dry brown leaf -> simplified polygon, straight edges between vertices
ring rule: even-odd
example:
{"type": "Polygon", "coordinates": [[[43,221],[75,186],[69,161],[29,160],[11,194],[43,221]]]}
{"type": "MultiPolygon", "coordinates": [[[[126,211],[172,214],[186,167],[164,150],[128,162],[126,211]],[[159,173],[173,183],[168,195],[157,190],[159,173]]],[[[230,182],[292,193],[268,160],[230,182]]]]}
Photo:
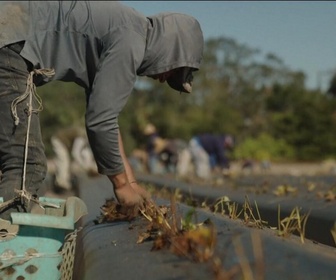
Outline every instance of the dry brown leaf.
{"type": "MultiPolygon", "coordinates": [[[[178,214],[175,200],[172,199],[170,207],[164,206],[158,206],[153,203],[146,205],[144,210],[136,211],[132,208],[123,207],[113,199],[107,200],[101,208],[101,215],[98,220],[99,223],[125,220],[129,221],[133,219],[138,215],[142,219],[147,222],[144,232],[140,233],[138,237],[137,244],[142,243],[149,240],[153,240],[153,245],[152,250],[168,249],[176,255],[185,257],[196,262],[203,262],[211,260],[214,254],[216,239],[216,230],[210,219],[200,224],[195,224],[188,230],[182,228],[182,219],[178,214]]],[[[216,268],[219,272],[219,267],[216,268]]]]}
{"type": "Polygon", "coordinates": [[[322,198],[326,200],[327,201],[335,201],[336,199],[336,195],[334,191],[332,190],[328,190],[330,191],[324,192],[320,191],[316,193],[316,195],[318,198],[322,198]]]}
{"type": "Polygon", "coordinates": [[[129,221],[133,220],[136,216],[139,216],[139,212],[138,208],[132,207],[123,206],[118,203],[114,198],[110,198],[112,199],[107,199],[104,205],[100,207],[101,211],[101,214],[97,219],[95,222],[99,224],[106,222],[123,221],[129,221]]]}
{"type": "Polygon", "coordinates": [[[141,233],[138,238],[137,243],[138,244],[142,243],[150,238],[151,236],[149,232],[143,232],[145,233],[141,233]]]}
{"type": "Polygon", "coordinates": [[[332,201],[336,200],[336,194],[332,191],[330,190],[326,192],[324,196],[325,200],[328,201],[332,201]]]}
{"type": "Polygon", "coordinates": [[[202,262],[206,261],[210,259],[214,252],[215,245],[216,241],[216,233],[214,228],[212,225],[208,226],[202,225],[195,229],[183,232],[182,235],[178,236],[173,239],[171,249],[174,253],[178,255],[191,256],[192,259],[197,262],[202,262]]]}

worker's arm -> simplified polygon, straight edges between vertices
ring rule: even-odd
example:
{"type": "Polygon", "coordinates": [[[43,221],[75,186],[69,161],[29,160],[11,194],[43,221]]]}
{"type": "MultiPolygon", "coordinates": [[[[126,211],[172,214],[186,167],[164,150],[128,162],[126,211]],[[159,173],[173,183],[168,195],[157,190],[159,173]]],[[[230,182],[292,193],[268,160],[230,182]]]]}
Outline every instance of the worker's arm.
{"type": "Polygon", "coordinates": [[[121,204],[130,205],[143,204],[144,199],[150,200],[150,196],[148,192],[140,186],[138,184],[136,180],[132,169],[125,154],[121,135],[119,130],[118,138],[120,154],[122,158],[125,170],[124,172],[114,175],[108,176],[114,186],[114,192],[118,200],[121,204]]]}

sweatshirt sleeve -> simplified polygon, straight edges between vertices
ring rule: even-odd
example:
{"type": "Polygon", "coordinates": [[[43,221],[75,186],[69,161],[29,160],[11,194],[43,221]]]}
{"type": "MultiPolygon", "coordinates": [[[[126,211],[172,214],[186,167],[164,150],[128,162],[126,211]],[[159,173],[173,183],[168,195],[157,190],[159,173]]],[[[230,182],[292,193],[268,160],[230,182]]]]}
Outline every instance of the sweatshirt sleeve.
{"type": "Polygon", "coordinates": [[[223,168],[227,167],[228,163],[227,157],[226,157],[224,145],[224,141],[221,136],[216,139],[215,147],[216,155],[218,162],[218,167],[219,165],[222,169],[223,168]]]}
{"type": "Polygon", "coordinates": [[[96,75],[92,87],[87,100],[86,121],[86,126],[88,137],[98,168],[99,173],[106,175],[114,175],[122,172],[124,169],[119,149],[118,140],[118,116],[125,105],[134,86],[136,78],[136,72],[140,65],[143,59],[145,48],[145,38],[133,30],[124,28],[119,28],[118,30],[114,30],[105,36],[103,41],[104,47],[96,75]]]}

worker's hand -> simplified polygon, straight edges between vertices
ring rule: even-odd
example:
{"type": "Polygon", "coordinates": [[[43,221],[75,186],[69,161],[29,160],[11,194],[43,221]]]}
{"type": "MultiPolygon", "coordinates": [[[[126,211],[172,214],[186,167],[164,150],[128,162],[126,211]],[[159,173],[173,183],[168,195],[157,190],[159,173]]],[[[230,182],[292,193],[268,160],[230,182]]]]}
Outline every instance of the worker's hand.
{"type": "Polygon", "coordinates": [[[133,207],[139,207],[141,210],[144,206],[144,198],[138,192],[133,189],[129,183],[126,184],[118,187],[114,187],[114,192],[117,199],[120,204],[126,206],[133,207]]]}
{"type": "Polygon", "coordinates": [[[131,186],[143,199],[147,201],[151,201],[151,196],[149,192],[138,184],[136,181],[132,181],[134,182],[131,182],[131,186]]]}
{"type": "Polygon", "coordinates": [[[144,205],[144,198],[137,192],[133,189],[129,181],[125,172],[122,172],[122,173],[107,177],[112,181],[114,189],[114,193],[118,201],[121,205],[129,207],[133,207],[143,209],[144,205]]]}

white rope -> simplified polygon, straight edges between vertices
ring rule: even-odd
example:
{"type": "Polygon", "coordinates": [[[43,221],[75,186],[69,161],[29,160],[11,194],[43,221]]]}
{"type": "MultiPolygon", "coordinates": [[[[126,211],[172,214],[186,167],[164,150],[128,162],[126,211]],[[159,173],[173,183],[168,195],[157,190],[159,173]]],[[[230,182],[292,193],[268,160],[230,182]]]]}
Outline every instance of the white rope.
{"type": "Polygon", "coordinates": [[[37,93],[36,91],[36,87],[33,81],[33,77],[35,74],[38,75],[42,75],[49,78],[53,76],[55,73],[54,69],[36,69],[32,71],[29,74],[27,81],[27,86],[25,92],[25,93],[13,100],[12,104],[11,105],[11,109],[14,120],[16,127],[19,123],[19,118],[17,112],[17,105],[23,101],[30,95],[32,95],[37,101],[39,105],[38,109],[33,109],[32,106],[29,106],[31,110],[29,113],[29,115],[32,113],[36,113],[43,110],[42,101],[40,97],[37,93]]]}
{"type": "MultiPolygon", "coordinates": [[[[24,200],[28,200],[28,204],[32,200],[32,196],[26,189],[26,173],[28,153],[29,141],[29,137],[31,122],[31,116],[33,113],[37,113],[43,110],[42,100],[40,96],[36,93],[36,87],[33,81],[33,75],[42,75],[48,78],[52,77],[55,73],[54,69],[35,69],[29,73],[27,81],[27,86],[25,92],[20,96],[13,100],[11,107],[11,111],[14,119],[15,127],[19,124],[20,120],[17,113],[17,105],[29,97],[28,104],[27,103],[28,109],[28,120],[26,137],[24,155],[23,177],[22,183],[21,190],[15,190],[18,194],[21,200],[24,206],[24,200]],[[38,104],[38,108],[33,108],[33,99],[34,97],[38,104]]],[[[36,200],[33,201],[36,202],[36,200]]]]}

